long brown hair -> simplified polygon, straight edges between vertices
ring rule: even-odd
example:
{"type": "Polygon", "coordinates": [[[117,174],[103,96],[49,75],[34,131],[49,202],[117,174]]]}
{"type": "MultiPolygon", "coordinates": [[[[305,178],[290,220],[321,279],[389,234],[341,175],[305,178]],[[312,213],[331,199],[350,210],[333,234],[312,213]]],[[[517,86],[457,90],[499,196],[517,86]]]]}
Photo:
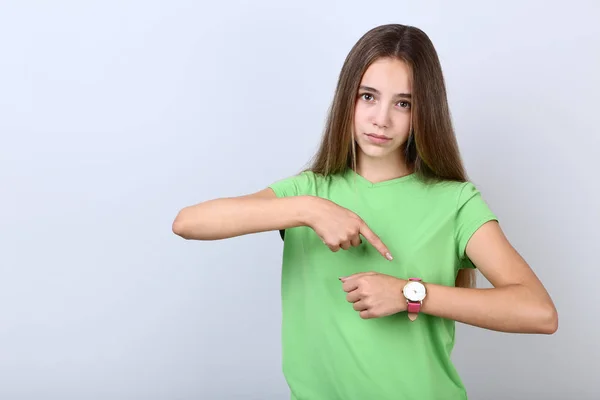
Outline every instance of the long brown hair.
{"type": "MultiPolygon", "coordinates": [[[[389,24],[373,28],[361,37],[348,54],[341,70],[333,100],[330,107],[321,144],[310,165],[307,169],[321,175],[337,174],[356,166],[356,157],[353,124],[356,98],[362,76],[368,67],[379,58],[395,58],[406,62],[412,74],[412,129],[404,148],[407,162],[412,168],[417,176],[426,181],[450,180],[464,182],[468,179],[461,158],[451,119],[442,69],[437,53],[429,37],[421,30],[415,27],[396,24],[389,24]]],[[[456,281],[456,286],[467,287],[475,287],[475,271],[471,269],[460,269],[456,281]]]]}

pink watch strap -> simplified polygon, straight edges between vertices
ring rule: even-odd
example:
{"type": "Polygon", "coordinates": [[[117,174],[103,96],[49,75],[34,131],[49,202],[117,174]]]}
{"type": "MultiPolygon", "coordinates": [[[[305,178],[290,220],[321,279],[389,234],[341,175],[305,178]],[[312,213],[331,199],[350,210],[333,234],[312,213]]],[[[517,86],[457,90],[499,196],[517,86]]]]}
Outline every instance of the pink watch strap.
{"type": "MultiPolygon", "coordinates": [[[[415,321],[420,311],[421,306],[421,302],[412,302],[408,301],[407,306],[407,310],[408,316],[411,321],[415,321]]],[[[422,280],[419,278],[409,278],[409,281],[416,281],[420,282],[422,280]]]]}
{"type": "Polygon", "coordinates": [[[418,313],[420,312],[421,304],[417,302],[408,302],[407,307],[407,311],[410,313],[418,313]]]}

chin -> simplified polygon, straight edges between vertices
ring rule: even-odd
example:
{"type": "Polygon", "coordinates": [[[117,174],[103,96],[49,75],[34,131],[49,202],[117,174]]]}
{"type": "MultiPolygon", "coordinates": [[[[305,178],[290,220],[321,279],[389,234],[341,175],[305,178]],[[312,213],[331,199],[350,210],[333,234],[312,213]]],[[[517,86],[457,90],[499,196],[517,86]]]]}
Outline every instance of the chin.
{"type": "Polygon", "coordinates": [[[399,146],[396,145],[392,146],[382,146],[374,145],[370,143],[366,143],[362,141],[357,141],[357,151],[363,154],[367,157],[372,158],[384,158],[398,151],[399,146]]]}
{"type": "Polygon", "coordinates": [[[369,146],[360,146],[360,153],[361,153],[365,156],[371,158],[383,158],[391,152],[386,149],[376,148],[374,149],[369,146]]]}

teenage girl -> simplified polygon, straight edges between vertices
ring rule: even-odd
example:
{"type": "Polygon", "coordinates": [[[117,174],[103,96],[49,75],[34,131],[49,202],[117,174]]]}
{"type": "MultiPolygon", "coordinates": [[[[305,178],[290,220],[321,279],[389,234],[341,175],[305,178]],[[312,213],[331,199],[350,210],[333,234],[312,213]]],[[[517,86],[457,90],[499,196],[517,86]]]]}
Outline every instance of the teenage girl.
{"type": "Polygon", "coordinates": [[[467,180],[452,126],[443,75],[437,53],[427,34],[414,27],[393,24],[376,27],[365,34],[352,48],[343,65],[321,144],[311,166],[300,174],[279,180],[257,193],[239,197],[215,199],[181,209],[173,224],[174,233],[186,239],[216,240],[254,233],[278,230],[284,240],[282,279],[282,315],[283,371],[294,400],[450,400],[467,398],[466,390],[450,359],[455,339],[455,321],[501,332],[552,334],[557,330],[558,318],[553,301],[530,267],[506,239],[496,217],[473,184],[467,180]],[[474,288],[475,267],[493,285],[491,289],[474,288]]]}

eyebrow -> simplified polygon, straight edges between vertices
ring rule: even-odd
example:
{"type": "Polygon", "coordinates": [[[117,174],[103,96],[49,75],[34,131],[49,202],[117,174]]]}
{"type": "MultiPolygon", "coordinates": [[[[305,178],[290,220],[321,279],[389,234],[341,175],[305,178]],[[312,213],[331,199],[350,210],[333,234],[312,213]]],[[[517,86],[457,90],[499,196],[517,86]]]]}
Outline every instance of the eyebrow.
{"type": "MultiPolygon", "coordinates": [[[[359,89],[373,92],[380,95],[381,93],[380,91],[374,88],[367,86],[360,85],[359,89]]],[[[393,97],[406,98],[410,99],[411,98],[411,94],[409,93],[399,93],[393,97]]]]}

